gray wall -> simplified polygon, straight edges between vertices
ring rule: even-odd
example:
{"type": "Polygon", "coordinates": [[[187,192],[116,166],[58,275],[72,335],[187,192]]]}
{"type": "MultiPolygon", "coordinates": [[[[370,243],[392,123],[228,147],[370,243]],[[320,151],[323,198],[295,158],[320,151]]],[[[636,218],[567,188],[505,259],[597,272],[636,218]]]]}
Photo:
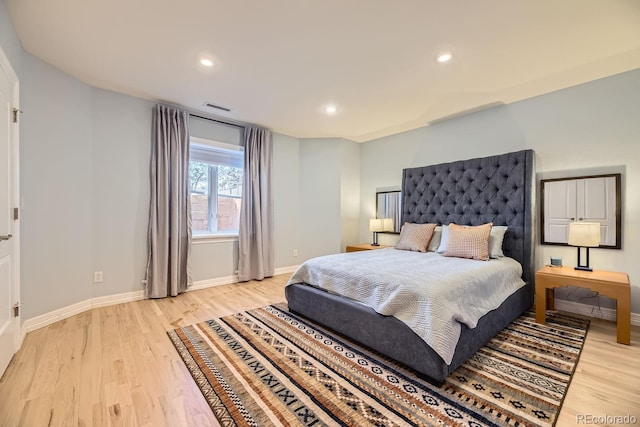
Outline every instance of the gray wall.
{"type": "MultiPolygon", "coordinates": [[[[628,271],[632,282],[632,310],[640,313],[640,267],[633,256],[640,252],[640,187],[640,99],[632,94],[640,93],[640,69],[590,83],[361,144],[342,139],[300,139],[274,134],[275,259],[277,268],[295,265],[313,256],[343,251],[346,244],[369,242],[368,219],[375,215],[375,188],[399,186],[402,168],[488,155],[528,148],[536,149],[538,172],[545,174],[577,169],[590,170],[615,166],[626,170],[623,187],[623,250],[592,250],[592,263],[595,268],[628,271]]],[[[21,130],[21,180],[24,209],[22,213],[22,300],[26,319],[94,297],[140,290],[146,262],[146,236],[148,201],[148,166],[153,102],[93,88],[22,51],[4,6],[0,1],[0,43],[20,78],[22,115],[21,130]],[[104,284],[92,284],[92,271],[104,271],[104,284]]],[[[192,248],[194,280],[205,280],[233,276],[236,265],[237,242],[196,243],[192,248]]],[[[549,246],[537,246],[537,263],[542,266],[551,255],[563,257],[568,265],[575,261],[575,249],[549,246]]],[[[381,242],[393,241],[394,237],[381,235],[381,242]]]]}
{"type": "Polygon", "coordinates": [[[341,173],[340,200],[340,250],[344,251],[347,245],[352,243],[358,241],[358,227],[360,219],[360,147],[363,145],[348,140],[342,139],[340,146],[341,173]]]}
{"type": "MultiPolygon", "coordinates": [[[[148,169],[150,150],[152,102],[91,87],[47,64],[22,50],[4,5],[0,1],[0,44],[12,63],[20,80],[21,90],[21,190],[23,199],[21,252],[22,270],[21,296],[24,320],[92,298],[141,290],[147,261],[146,237],[149,195],[148,169]],[[93,271],[104,271],[104,283],[92,284],[93,271]]],[[[293,250],[300,247],[297,225],[300,217],[299,156],[299,139],[274,134],[276,268],[299,264],[300,257],[293,257],[293,250]]],[[[193,247],[193,276],[196,281],[234,276],[237,262],[237,241],[197,243],[193,247]]],[[[191,126],[193,135],[229,142],[238,141],[238,129],[195,119],[191,126]]]]}
{"type": "MultiPolygon", "coordinates": [[[[364,143],[361,148],[361,206],[360,241],[368,241],[370,237],[365,219],[371,216],[375,208],[375,188],[399,185],[403,168],[477,157],[530,148],[535,150],[538,175],[565,176],[575,169],[583,173],[605,169],[626,170],[623,182],[623,250],[591,249],[591,263],[594,268],[628,272],[632,285],[632,311],[640,314],[640,264],[636,262],[640,247],[640,199],[636,195],[640,193],[640,96],[640,69],[511,104],[498,107],[407,132],[364,143]]],[[[567,265],[576,265],[576,248],[536,245],[536,263],[538,268],[548,262],[550,256],[561,256],[567,265]]],[[[381,235],[381,243],[395,243],[397,236],[381,235]]],[[[603,306],[614,307],[614,302],[602,298],[603,306]]],[[[558,296],[566,299],[567,291],[559,291],[558,296]]],[[[578,292],[573,297],[591,294],[578,292]]]]}
{"type": "Polygon", "coordinates": [[[92,88],[63,73],[30,55],[24,55],[23,60],[24,70],[20,75],[22,116],[20,125],[21,139],[21,190],[23,205],[21,224],[22,299],[24,319],[87,299],[92,295],[93,289],[88,285],[92,278],[93,250],[93,169],[92,88]]]}
{"type": "Polygon", "coordinates": [[[279,267],[293,266],[299,264],[303,259],[301,225],[306,227],[307,223],[302,221],[304,217],[301,211],[300,199],[301,195],[300,168],[300,141],[296,138],[274,133],[273,140],[273,170],[274,192],[274,225],[275,247],[275,265],[279,267]],[[298,255],[294,257],[293,250],[298,250],[298,255]]]}
{"type": "Polygon", "coordinates": [[[299,254],[301,259],[305,259],[329,253],[336,253],[341,251],[341,220],[340,216],[341,204],[340,192],[341,186],[341,139],[301,139],[300,144],[299,182],[300,188],[300,226],[302,231],[299,254]]]}
{"type": "MultiPolygon", "coordinates": [[[[89,244],[94,254],[88,278],[92,280],[92,271],[104,271],[104,282],[100,284],[84,283],[82,287],[92,289],[92,296],[102,296],[142,289],[141,281],[144,277],[147,258],[147,232],[149,201],[149,169],[151,130],[151,113],[154,103],[98,89],[92,89],[93,102],[90,110],[92,114],[92,138],[83,144],[92,146],[92,186],[87,193],[93,202],[92,221],[92,239],[89,244]]],[[[86,201],[85,197],[79,197],[82,202],[86,201]]]]}

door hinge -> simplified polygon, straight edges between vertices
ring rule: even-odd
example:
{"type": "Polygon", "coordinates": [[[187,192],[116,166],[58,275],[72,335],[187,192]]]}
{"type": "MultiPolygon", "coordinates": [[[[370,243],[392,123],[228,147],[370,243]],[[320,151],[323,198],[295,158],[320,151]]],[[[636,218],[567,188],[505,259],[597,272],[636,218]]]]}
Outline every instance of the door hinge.
{"type": "Polygon", "coordinates": [[[18,119],[19,113],[22,113],[22,111],[16,108],[14,108],[13,111],[13,123],[18,123],[18,119]]]}
{"type": "Polygon", "coordinates": [[[18,209],[17,207],[13,209],[13,219],[14,221],[19,219],[19,207],[18,209]]]}
{"type": "Polygon", "coordinates": [[[18,317],[20,314],[20,307],[19,303],[16,303],[13,307],[13,315],[14,317],[18,317]]]}

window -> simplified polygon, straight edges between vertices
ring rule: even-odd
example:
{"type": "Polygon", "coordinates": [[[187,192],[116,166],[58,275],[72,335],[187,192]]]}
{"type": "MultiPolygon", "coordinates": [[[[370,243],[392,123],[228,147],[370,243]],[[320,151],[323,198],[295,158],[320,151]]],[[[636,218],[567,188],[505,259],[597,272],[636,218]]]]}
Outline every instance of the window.
{"type": "Polygon", "coordinates": [[[189,170],[192,222],[192,231],[194,235],[231,234],[237,234],[239,227],[239,219],[242,200],[242,191],[244,152],[242,147],[229,144],[192,137],[190,143],[190,159],[189,170]]]}

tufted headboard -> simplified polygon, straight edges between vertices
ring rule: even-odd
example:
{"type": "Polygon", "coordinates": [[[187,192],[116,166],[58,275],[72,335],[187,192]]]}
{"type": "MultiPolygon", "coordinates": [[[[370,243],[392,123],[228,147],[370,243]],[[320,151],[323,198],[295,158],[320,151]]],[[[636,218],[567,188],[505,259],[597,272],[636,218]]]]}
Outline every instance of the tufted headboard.
{"type": "Polygon", "coordinates": [[[505,225],[509,227],[505,235],[503,246],[505,255],[517,260],[523,265],[523,279],[529,283],[533,283],[534,271],[534,243],[535,181],[534,154],[533,150],[525,150],[505,154],[422,167],[404,169],[402,184],[402,222],[473,225],[478,225],[491,222],[495,225],[505,225]]]}

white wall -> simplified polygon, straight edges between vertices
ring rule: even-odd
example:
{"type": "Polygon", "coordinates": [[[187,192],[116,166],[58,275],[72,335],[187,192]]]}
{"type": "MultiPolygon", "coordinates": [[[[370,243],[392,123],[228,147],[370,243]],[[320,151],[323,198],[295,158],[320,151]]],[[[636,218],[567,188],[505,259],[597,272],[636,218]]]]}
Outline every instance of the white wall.
{"type": "MultiPolygon", "coordinates": [[[[375,209],[375,188],[400,184],[403,168],[485,156],[530,148],[536,151],[537,173],[558,175],[578,169],[583,171],[613,168],[627,170],[623,179],[623,250],[596,249],[591,251],[591,263],[594,268],[628,272],[632,285],[632,311],[640,314],[640,264],[636,262],[640,247],[640,200],[636,195],[640,193],[640,97],[634,95],[640,93],[640,70],[636,70],[508,105],[502,106],[395,135],[364,143],[361,149],[361,207],[360,240],[364,242],[370,239],[366,221],[375,209]]],[[[569,266],[576,261],[576,248],[536,245],[536,263],[538,267],[547,263],[550,256],[561,256],[569,266]]],[[[381,235],[381,243],[393,242],[396,236],[381,235]]],[[[603,306],[612,306],[613,302],[603,299],[603,306]]],[[[566,296],[566,292],[559,292],[559,298],[566,296]]]]}

